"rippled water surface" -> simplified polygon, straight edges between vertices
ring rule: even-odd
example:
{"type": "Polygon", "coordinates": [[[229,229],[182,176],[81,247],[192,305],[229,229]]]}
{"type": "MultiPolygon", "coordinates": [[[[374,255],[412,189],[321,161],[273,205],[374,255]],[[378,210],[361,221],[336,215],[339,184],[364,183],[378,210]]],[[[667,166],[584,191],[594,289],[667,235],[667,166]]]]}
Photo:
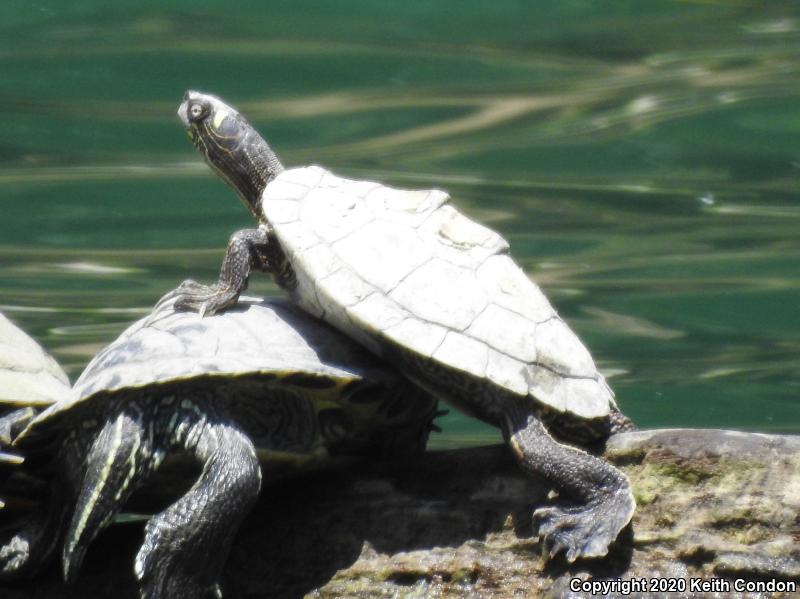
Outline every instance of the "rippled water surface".
{"type": "MultiPolygon", "coordinates": [[[[345,175],[378,179],[400,187],[446,187],[462,210],[496,228],[510,240],[515,256],[584,339],[614,388],[622,408],[643,426],[716,426],[800,432],[800,109],[800,8],[789,2],[546,1],[272,2],[72,2],[28,0],[0,4],[0,308],[39,340],[76,376],[92,354],[185,277],[214,280],[229,233],[252,223],[233,193],[206,168],[183,133],[174,113],[186,87],[216,92],[236,104],[256,123],[288,166],[319,162],[345,175]]],[[[451,414],[436,445],[460,445],[497,439],[494,432],[451,414]]],[[[259,293],[280,293],[264,276],[251,286],[259,293]]]]}

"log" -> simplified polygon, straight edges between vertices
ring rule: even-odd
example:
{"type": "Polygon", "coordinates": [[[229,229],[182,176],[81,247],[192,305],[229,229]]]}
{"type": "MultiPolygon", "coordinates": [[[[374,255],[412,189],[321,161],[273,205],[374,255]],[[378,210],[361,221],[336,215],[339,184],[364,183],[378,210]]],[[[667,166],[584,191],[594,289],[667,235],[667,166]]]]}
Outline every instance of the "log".
{"type": "MultiPolygon", "coordinates": [[[[449,598],[588,597],[592,593],[619,597],[690,596],[795,597],[800,574],[800,437],[713,430],[672,429],[631,432],[611,437],[604,455],[624,470],[632,482],[638,506],[632,522],[603,559],[568,564],[561,558],[545,562],[531,522],[531,511],[548,500],[548,486],[519,472],[505,446],[431,452],[399,463],[369,463],[270,482],[275,478],[267,470],[262,498],[240,530],[222,581],[225,598],[449,598]]],[[[78,582],[69,588],[61,584],[57,564],[31,581],[0,585],[0,596],[11,599],[110,597],[121,599],[137,597],[132,563],[142,536],[141,524],[114,525],[93,543],[78,582]]]]}

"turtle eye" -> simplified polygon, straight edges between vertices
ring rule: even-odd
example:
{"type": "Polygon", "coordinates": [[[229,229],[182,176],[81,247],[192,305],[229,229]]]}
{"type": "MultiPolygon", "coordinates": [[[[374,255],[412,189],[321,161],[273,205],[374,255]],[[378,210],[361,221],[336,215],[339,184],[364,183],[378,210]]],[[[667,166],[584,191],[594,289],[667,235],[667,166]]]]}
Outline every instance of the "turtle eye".
{"type": "Polygon", "coordinates": [[[206,109],[202,104],[197,103],[190,105],[188,112],[189,114],[189,118],[193,121],[199,120],[203,117],[205,117],[206,109]]]}

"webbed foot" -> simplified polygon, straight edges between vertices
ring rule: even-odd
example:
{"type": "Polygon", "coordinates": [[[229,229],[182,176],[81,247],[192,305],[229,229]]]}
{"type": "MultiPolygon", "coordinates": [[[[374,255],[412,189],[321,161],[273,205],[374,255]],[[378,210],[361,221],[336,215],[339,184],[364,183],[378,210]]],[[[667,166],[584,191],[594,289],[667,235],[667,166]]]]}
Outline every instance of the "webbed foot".
{"type": "Polygon", "coordinates": [[[236,304],[239,296],[240,290],[225,286],[218,283],[213,285],[204,285],[188,278],[179,287],[163,296],[157,303],[154,311],[156,312],[167,303],[174,302],[174,308],[178,310],[198,312],[201,316],[212,315],[236,304]]]}
{"type": "Polygon", "coordinates": [[[629,521],[636,506],[631,494],[622,492],[610,497],[590,501],[587,505],[577,506],[549,506],[535,510],[533,516],[543,543],[543,551],[550,559],[563,551],[568,562],[581,558],[598,558],[607,555],[609,547],[629,521]]]}
{"type": "Polygon", "coordinates": [[[542,423],[534,414],[508,413],[503,433],[522,468],[551,482],[558,489],[560,497],[559,505],[543,507],[536,510],[534,516],[546,555],[551,558],[564,551],[569,563],[581,558],[597,558],[607,554],[610,546],[632,518],[635,508],[635,502],[628,479],[623,473],[607,462],[580,449],[558,442],[550,436],[542,423]]]}
{"type": "Polygon", "coordinates": [[[163,306],[173,300],[175,310],[196,311],[202,316],[212,315],[236,304],[239,296],[247,287],[251,271],[253,267],[266,272],[271,272],[272,267],[270,263],[271,248],[275,251],[275,244],[271,244],[268,229],[265,225],[255,229],[244,229],[234,232],[230,238],[220,272],[219,281],[212,285],[204,285],[191,280],[186,280],[176,289],[162,297],[156,304],[156,312],[163,306]]]}

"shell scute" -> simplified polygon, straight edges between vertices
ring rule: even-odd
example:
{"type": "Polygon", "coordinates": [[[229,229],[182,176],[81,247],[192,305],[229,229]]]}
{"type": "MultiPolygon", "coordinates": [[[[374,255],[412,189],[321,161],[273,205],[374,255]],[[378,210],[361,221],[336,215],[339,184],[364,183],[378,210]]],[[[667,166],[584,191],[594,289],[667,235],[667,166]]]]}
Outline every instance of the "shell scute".
{"type": "Polygon", "coordinates": [[[494,349],[506,354],[524,362],[535,362],[537,357],[536,344],[536,323],[502,307],[490,303],[485,310],[481,312],[466,331],[468,335],[485,343],[494,349]]]}
{"type": "Polygon", "coordinates": [[[404,224],[415,229],[423,224],[432,213],[449,200],[449,196],[445,193],[438,190],[410,191],[400,190],[382,186],[371,191],[366,197],[365,203],[369,205],[377,218],[404,224]]]}
{"type": "Polygon", "coordinates": [[[201,376],[233,380],[239,375],[290,373],[309,374],[345,382],[363,379],[368,371],[374,383],[383,384],[389,375],[381,372],[379,364],[359,347],[295,309],[279,302],[266,302],[243,297],[237,308],[215,316],[203,318],[193,312],[175,312],[168,306],[129,327],[117,340],[99,352],[86,368],[68,395],[39,415],[20,437],[21,441],[55,422],[53,418],[70,410],[77,404],[103,399],[122,389],[145,389],[201,376]]]}
{"type": "MultiPolygon", "coordinates": [[[[359,181],[342,179],[334,175],[327,180],[328,186],[353,197],[361,199],[368,197],[373,190],[382,188],[381,184],[373,181],[359,181]]],[[[324,179],[321,184],[323,186],[327,183],[324,179]]]]}
{"type": "Polygon", "coordinates": [[[451,365],[476,377],[483,378],[486,373],[489,348],[483,343],[463,334],[453,331],[449,331],[438,349],[434,352],[433,357],[443,363],[451,365]]]}
{"type": "Polygon", "coordinates": [[[424,356],[431,357],[436,349],[441,345],[448,331],[445,327],[422,321],[412,316],[383,331],[385,336],[399,345],[410,349],[424,356]]]}
{"type": "Polygon", "coordinates": [[[277,223],[290,223],[296,221],[300,216],[300,205],[296,201],[289,199],[276,199],[270,201],[270,222],[277,223]]]}
{"type": "Polygon", "coordinates": [[[338,256],[356,273],[367,282],[384,292],[388,292],[432,257],[431,249],[408,227],[397,223],[382,221],[375,221],[335,243],[333,247],[338,256]]]}
{"type": "Polygon", "coordinates": [[[526,373],[527,365],[524,361],[517,360],[506,354],[489,348],[486,372],[486,376],[494,383],[511,391],[516,394],[523,396],[527,395],[529,389],[529,385],[526,379],[526,373]]]}
{"type": "Polygon", "coordinates": [[[439,242],[449,246],[467,251],[477,248],[481,248],[492,253],[507,251],[509,247],[507,242],[498,234],[484,226],[470,219],[456,210],[452,206],[448,206],[449,210],[442,209],[442,213],[446,215],[436,232],[439,242]]]}
{"type": "Polygon", "coordinates": [[[541,290],[532,282],[521,268],[507,255],[496,255],[490,257],[477,269],[477,276],[482,286],[486,291],[490,302],[515,312],[535,322],[542,322],[556,316],[556,312],[541,290]]]}
{"type": "Polygon", "coordinates": [[[347,308],[347,312],[353,321],[365,326],[376,329],[382,332],[400,323],[408,317],[408,312],[400,307],[393,301],[383,294],[375,292],[360,302],[352,306],[347,308]]]}
{"type": "Polygon", "coordinates": [[[410,191],[396,189],[384,186],[379,186],[372,189],[366,197],[367,202],[383,210],[402,212],[413,214],[423,214],[428,213],[446,202],[450,196],[440,190],[416,190],[410,191]]]}
{"type": "MultiPolygon", "coordinates": [[[[323,242],[315,233],[302,222],[297,221],[295,222],[281,224],[279,237],[287,238],[292,240],[291,245],[285,244],[284,250],[291,256],[296,256],[301,255],[309,249],[323,242]]],[[[270,221],[274,223],[279,221],[270,221]]]]}
{"type": "Polygon", "coordinates": [[[278,178],[271,182],[269,186],[278,181],[283,181],[296,184],[309,189],[318,186],[323,178],[329,171],[317,165],[312,165],[301,168],[289,169],[283,171],[278,178]]]}
{"type": "Polygon", "coordinates": [[[291,294],[295,302],[304,310],[316,318],[323,318],[325,313],[325,309],[318,295],[316,283],[306,272],[300,270],[296,270],[295,275],[296,284],[291,294]]]}
{"type": "Polygon", "coordinates": [[[312,228],[317,235],[330,244],[352,233],[362,227],[373,219],[373,215],[367,207],[355,197],[335,189],[323,188],[314,188],[304,198],[300,212],[301,217],[305,223],[312,228]]]}
{"type": "Polygon", "coordinates": [[[474,319],[487,305],[486,294],[478,282],[473,271],[439,258],[434,258],[412,272],[390,293],[390,297],[423,320],[439,324],[455,330],[463,330],[470,326],[474,319]]]}
{"type": "Polygon", "coordinates": [[[315,281],[321,280],[334,274],[341,269],[341,262],[328,244],[319,244],[308,249],[303,253],[302,258],[307,261],[308,266],[306,271],[311,279],[315,281]]]}
{"type": "Polygon", "coordinates": [[[471,220],[449,205],[445,205],[434,212],[422,222],[418,229],[418,233],[434,251],[435,255],[449,262],[473,269],[477,269],[489,256],[507,251],[508,245],[499,235],[471,220]]]}
{"type": "Polygon", "coordinates": [[[6,403],[27,406],[45,406],[62,400],[71,393],[67,376],[55,360],[34,340],[0,313],[0,405],[6,403]]]}
{"type": "Polygon", "coordinates": [[[347,268],[341,268],[317,282],[320,291],[336,298],[337,302],[346,307],[352,306],[360,302],[375,291],[375,288],[367,283],[347,268]]]}
{"type": "MultiPolygon", "coordinates": [[[[313,293],[325,297],[325,318],[378,353],[386,354],[387,343],[494,383],[518,395],[528,395],[553,408],[589,418],[608,413],[613,397],[586,349],[563,322],[542,292],[510,257],[508,243],[494,231],[468,218],[447,203],[448,195],[437,190],[407,191],[320,174],[317,168],[295,169],[290,179],[320,186],[299,200],[302,205],[300,222],[275,226],[297,272],[317,272],[312,255],[294,250],[301,239],[297,225],[302,223],[318,237],[329,241],[342,269],[320,281],[313,293]],[[350,212],[366,215],[356,228],[348,225],[350,212]],[[325,205],[323,192],[339,194],[325,205]],[[354,289],[370,301],[356,300],[354,289]]],[[[309,286],[301,287],[294,295],[302,305],[320,303],[308,296],[309,286]]],[[[269,220],[269,210],[265,203],[265,215],[269,220]]]]}
{"type": "Polygon", "coordinates": [[[588,351],[575,334],[560,318],[554,318],[538,325],[537,325],[535,341],[536,346],[537,362],[558,373],[569,376],[584,377],[593,377],[598,373],[592,358],[588,351]]]}

